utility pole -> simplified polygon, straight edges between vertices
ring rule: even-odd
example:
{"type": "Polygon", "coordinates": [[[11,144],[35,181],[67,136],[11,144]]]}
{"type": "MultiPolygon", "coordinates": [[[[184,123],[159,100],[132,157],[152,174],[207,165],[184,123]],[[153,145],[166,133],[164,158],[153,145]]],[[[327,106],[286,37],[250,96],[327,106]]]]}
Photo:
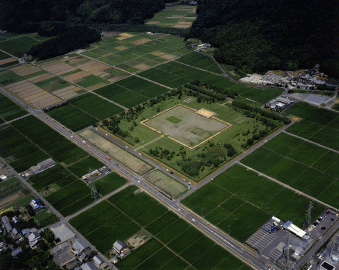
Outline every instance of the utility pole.
{"type": "Polygon", "coordinates": [[[307,228],[308,228],[311,222],[311,210],[313,207],[313,203],[311,200],[307,210],[306,211],[306,216],[304,222],[304,226],[302,227],[307,228]]]}
{"type": "Polygon", "coordinates": [[[97,199],[99,195],[95,185],[94,182],[89,182],[89,185],[91,189],[91,198],[95,200],[96,199],[97,199]]]}

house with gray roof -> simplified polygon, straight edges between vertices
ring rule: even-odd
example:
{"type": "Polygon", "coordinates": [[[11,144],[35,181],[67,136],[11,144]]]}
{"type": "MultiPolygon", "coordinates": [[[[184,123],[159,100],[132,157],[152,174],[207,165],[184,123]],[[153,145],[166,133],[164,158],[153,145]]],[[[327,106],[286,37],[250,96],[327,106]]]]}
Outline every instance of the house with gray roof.
{"type": "Polygon", "coordinates": [[[87,254],[85,252],[89,247],[89,245],[84,241],[80,239],[76,241],[73,244],[72,248],[72,252],[78,256],[83,258],[83,259],[87,257],[87,254]]]}
{"type": "Polygon", "coordinates": [[[95,265],[93,262],[88,262],[84,264],[83,264],[80,266],[82,270],[99,270],[95,265]]]}
{"type": "Polygon", "coordinates": [[[1,219],[2,222],[7,232],[9,233],[11,232],[13,228],[8,217],[7,216],[3,216],[1,219]]]}
{"type": "Polygon", "coordinates": [[[38,244],[38,242],[42,240],[42,238],[38,232],[36,231],[37,232],[32,232],[29,236],[28,238],[30,247],[33,248],[38,244]]]}
{"type": "Polygon", "coordinates": [[[114,243],[113,247],[114,251],[122,258],[129,254],[130,252],[130,250],[125,243],[119,240],[118,240],[114,243]]]}
{"type": "Polygon", "coordinates": [[[21,250],[23,249],[19,248],[17,249],[12,252],[12,256],[14,257],[18,256],[16,255],[18,254],[23,251],[21,250]]]}

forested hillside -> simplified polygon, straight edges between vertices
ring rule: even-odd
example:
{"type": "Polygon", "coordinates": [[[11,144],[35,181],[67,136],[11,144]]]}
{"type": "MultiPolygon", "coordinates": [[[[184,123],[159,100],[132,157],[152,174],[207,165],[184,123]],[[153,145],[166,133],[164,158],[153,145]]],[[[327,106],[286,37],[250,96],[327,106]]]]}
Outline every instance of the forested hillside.
{"type": "Polygon", "coordinates": [[[75,23],[106,23],[119,24],[123,23],[138,24],[142,23],[147,19],[153,17],[155,13],[165,8],[165,2],[172,2],[163,0],[144,0],[140,1],[136,0],[4,0],[0,2],[0,15],[1,27],[9,30],[18,32],[20,31],[25,32],[35,25],[33,23],[45,21],[67,21],[75,23]]]}
{"type": "Polygon", "coordinates": [[[337,0],[329,0],[325,1],[317,0],[306,1],[296,0],[211,0],[205,1],[199,0],[197,9],[198,17],[191,29],[190,36],[199,37],[205,41],[212,43],[220,49],[214,54],[221,63],[229,63],[241,68],[246,72],[254,71],[258,72],[270,69],[283,69],[288,70],[313,67],[317,63],[321,63],[321,71],[339,79],[339,4],[337,0]]]}

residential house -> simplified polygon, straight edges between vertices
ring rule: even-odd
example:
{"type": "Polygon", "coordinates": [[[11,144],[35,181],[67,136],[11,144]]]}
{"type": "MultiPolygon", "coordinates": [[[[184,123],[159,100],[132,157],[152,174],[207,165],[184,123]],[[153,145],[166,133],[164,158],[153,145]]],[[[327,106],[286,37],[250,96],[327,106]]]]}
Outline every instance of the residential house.
{"type": "Polygon", "coordinates": [[[2,222],[7,232],[9,233],[11,232],[13,228],[10,222],[8,217],[7,216],[3,216],[1,219],[2,222]]]}
{"type": "Polygon", "coordinates": [[[99,270],[95,265],[93,262],[88,262],[84,264],[83,264],[80,266],[82,270],[99,270]]]}
{"type": "Polygon", "coordinates": [[[17,238],[21,236],[21,233],[19,229],[15,227],[12,229],[11,235],[12,233],[13,238],[17,238]]]}
{"type": "Polygon", "coordinates": [[[88,254],[85,252],[89,249],[89,245],[84,241],[82,240],[78,240],[73,243],[72,252],[79,257],[83,259],[85,259],[86,258],[88,254]]]}
{"type": "Polygon", "coordinates": [[[41,204],[39,199],[33,199],[30,204],[30,205],[33,209],[33,211],[37,212],[43,209],[43,206],[41,204]]]}
{"type": "Polygon", "coordinates": [[[100,268],[104,268],[108,266],[106,262],[105,264],[105,261],[97,255],[96,254],[93,258],[94,263],[100,268]]]}
{"type": "Polygon", "coordinates": [[[36,231],[37,232],[32,232],[29,236],[28,238],[30,247],[32,248],[37,247],[35,246],[39,243],[38,242],[42,240],[42,238],[38,232],[36,231]]]}
{"type": "Polygon", "coordinates": [[[23,249],[19,248],[17,249],[12,252],[12,256],[14,257],[18,256],[16,255],[18,254],[23,251],[21,250],[23,249]]]}
{"type": "Polygon", "coordinates": [[[130,253],[130,250],[125,243],[119,240],[118,240],[114,243],[113,248],[116,252],[116,253],[120,255],[121,258],[125,257],[126,255],[130,253]]]}

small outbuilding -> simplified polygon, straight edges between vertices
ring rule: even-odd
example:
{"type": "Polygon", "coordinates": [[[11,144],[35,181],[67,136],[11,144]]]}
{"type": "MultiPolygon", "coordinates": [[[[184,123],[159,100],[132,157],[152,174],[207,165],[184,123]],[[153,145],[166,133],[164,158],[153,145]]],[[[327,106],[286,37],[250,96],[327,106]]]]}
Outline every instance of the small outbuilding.
{"type": "Polygon", "coordinates": [[[88,262],[84,264],[83,264],[80,266],[82,270],[99,270],[95,265],[93,262],[88,262]]]}

